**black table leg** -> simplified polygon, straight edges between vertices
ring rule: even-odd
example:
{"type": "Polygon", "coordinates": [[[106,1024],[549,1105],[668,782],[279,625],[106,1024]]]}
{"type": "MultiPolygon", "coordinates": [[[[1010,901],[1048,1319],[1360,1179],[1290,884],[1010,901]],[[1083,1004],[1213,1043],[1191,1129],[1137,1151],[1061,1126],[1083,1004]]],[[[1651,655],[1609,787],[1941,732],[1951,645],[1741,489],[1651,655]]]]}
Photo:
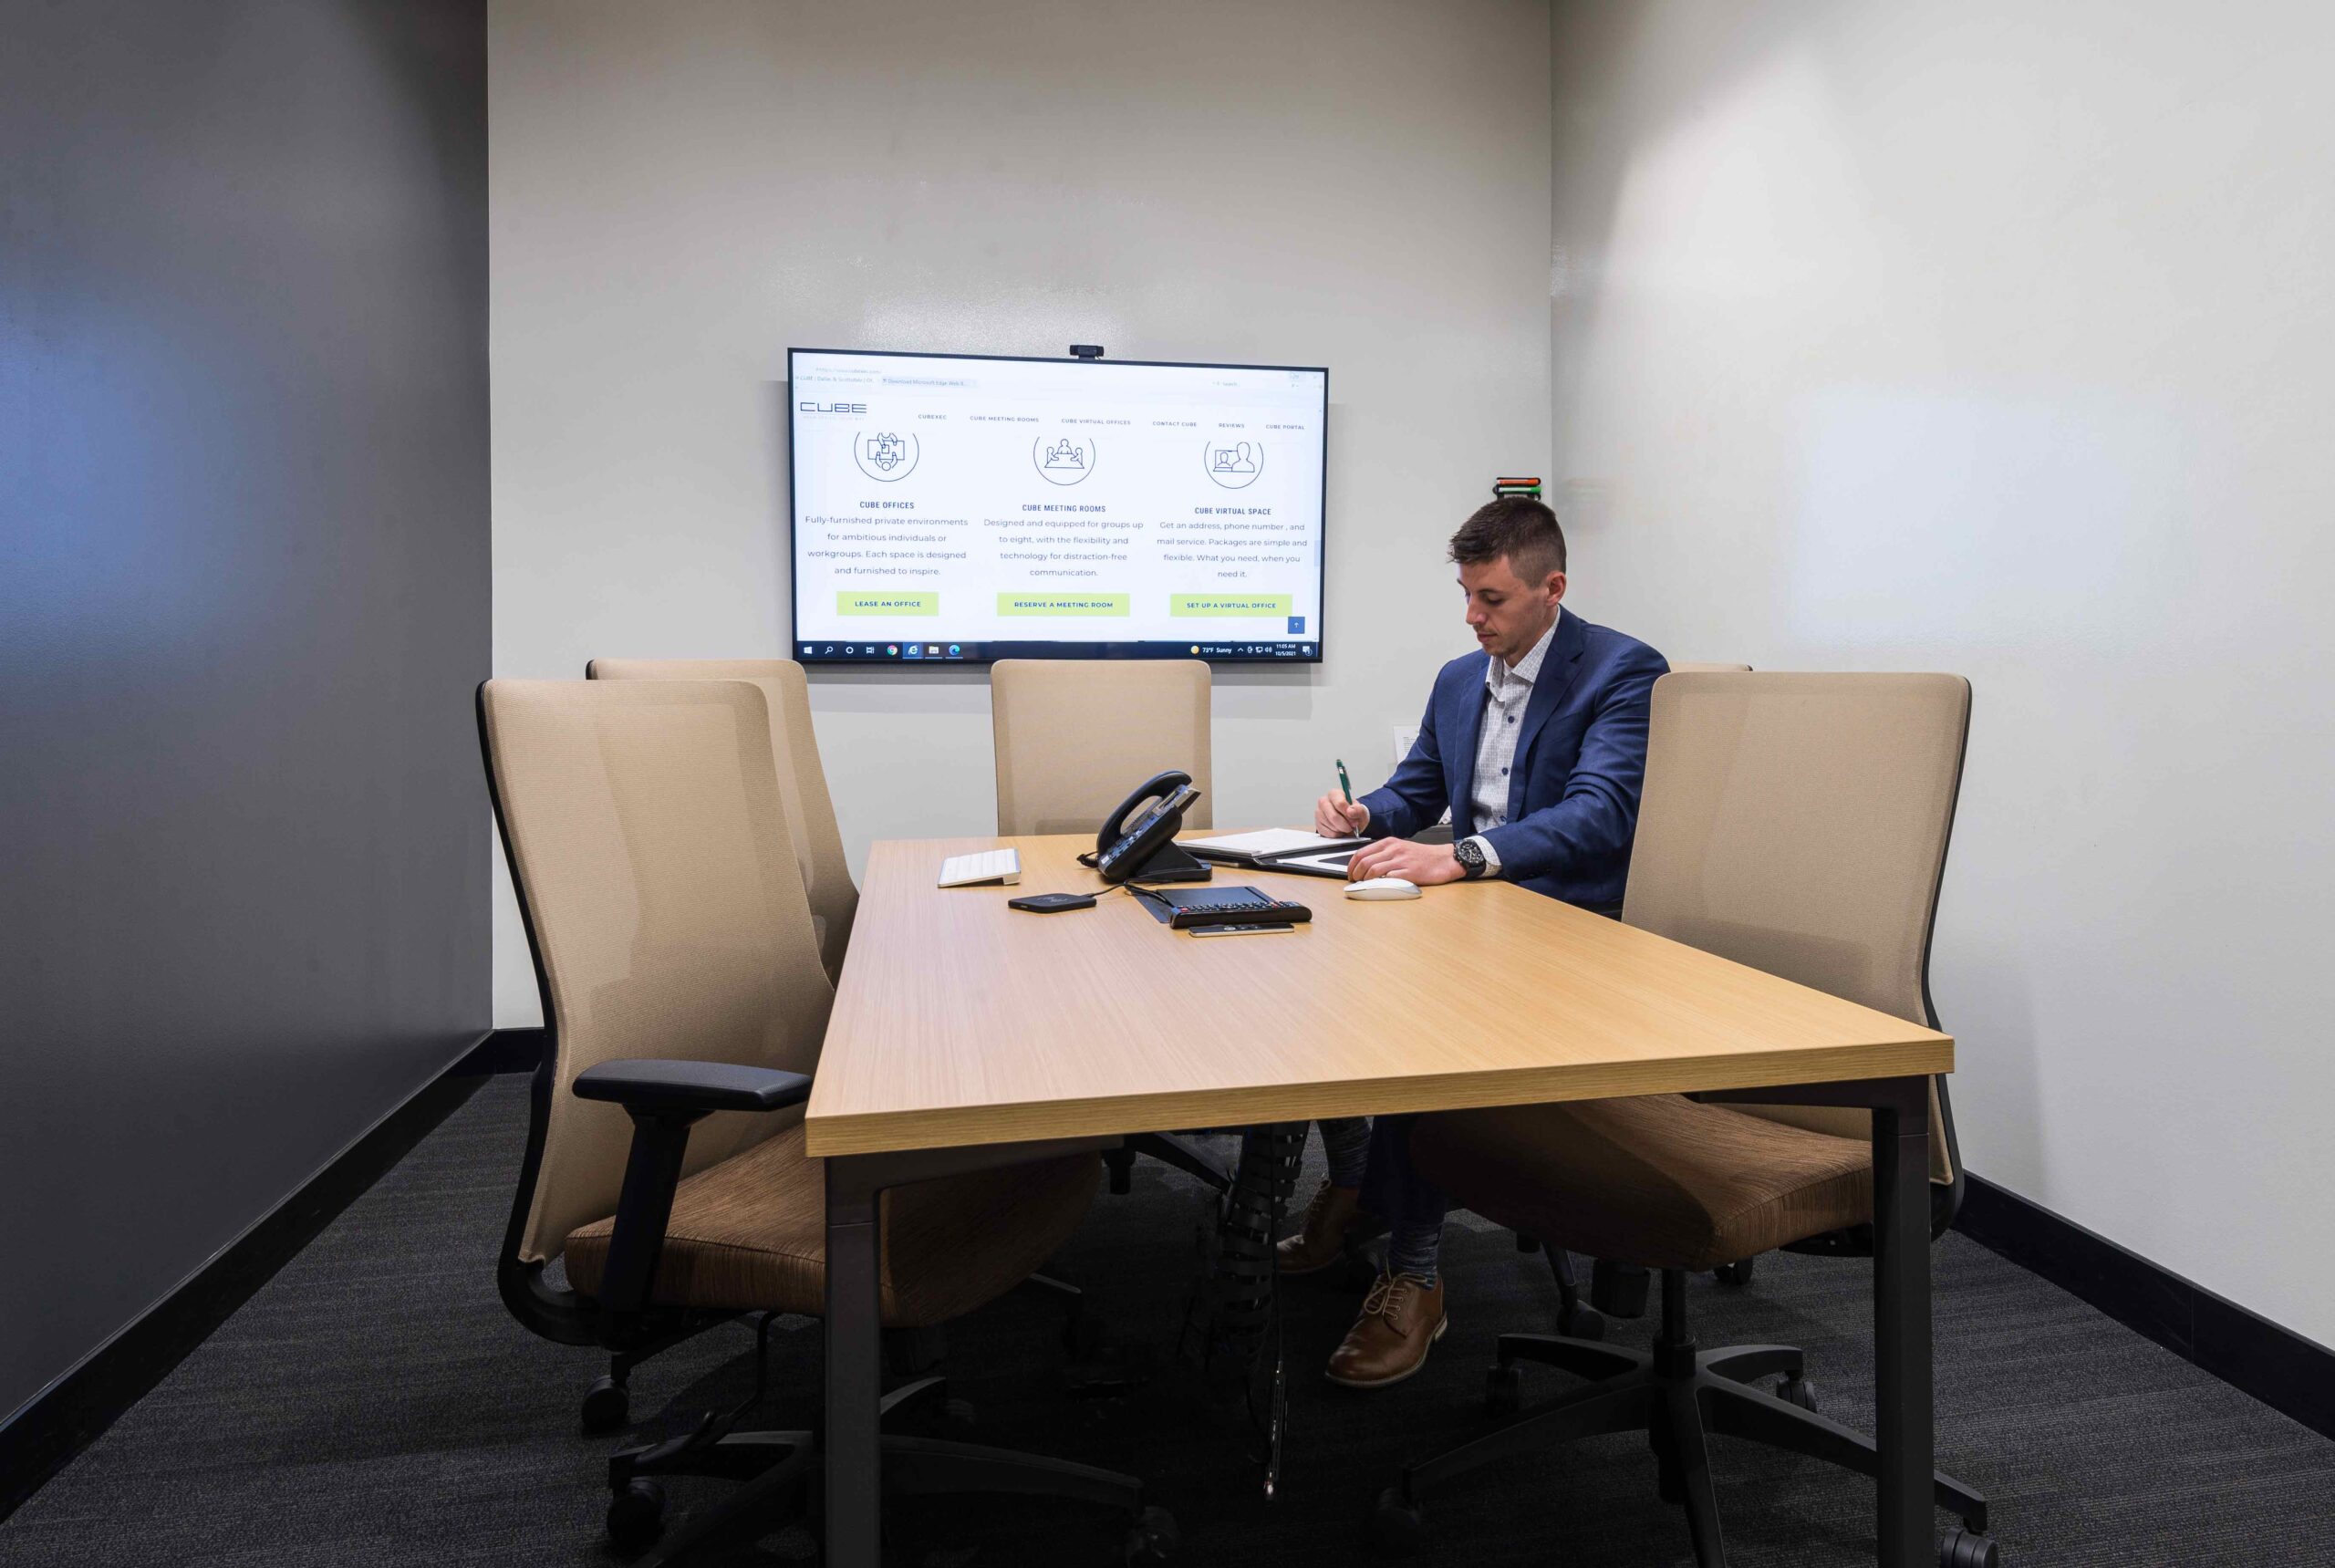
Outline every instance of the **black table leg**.
{"type": "Polygon", "coordinates": [[[1873,1122],[1877,1411],[1879,1562],[1886,1568],[1925,1568],[1935,1552],[1932,1511],[1934,1455],[1927,1080],[1894,1080],[1894,1103],[1875,1106],[1873,1122]]]}
{"type": "Polygon", "coordinates": [[[830,1158],[826,1165],[824,1463],[825,1562],[827,1568],[878,1568],[880,1549],[880,1402],[881,1397],[880,1195],[852,1158],[830,1158]]]}
{"type": "Polygon", "coordinates": [[[1119,1146],[1117,1137],[1093,1137],[996,1145],[838,1156],[825,1158],[825,1296],[824,1326],[825,1398],[823,1434],[825,1568],[879,1568],[881,1496],[881,1190],[893,1186],[1119,1146]]]}

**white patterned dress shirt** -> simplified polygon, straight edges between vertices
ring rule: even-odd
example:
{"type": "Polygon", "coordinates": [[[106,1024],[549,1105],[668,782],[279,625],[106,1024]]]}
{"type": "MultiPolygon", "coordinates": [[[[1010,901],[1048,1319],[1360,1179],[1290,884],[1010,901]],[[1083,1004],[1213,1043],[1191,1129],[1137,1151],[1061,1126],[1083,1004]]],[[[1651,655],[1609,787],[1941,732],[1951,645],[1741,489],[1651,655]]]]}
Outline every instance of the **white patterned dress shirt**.
{"type": "MultiPolygon", "coordinates": [[[[1489,659],[1486,680],[1488,696],[1479,730],[1470,795],[1474,823],[1479,830],[1506,825],[1510,781],[1520,722],[1562,613],[1562,607],[1543,635],[1512,668],[1495,655],[1489,659]]],[[[1480,831],[1469,839],[1484,853],[1488,877],[1499,876],[1501,863],[1496,850],[1480,831]]]]}

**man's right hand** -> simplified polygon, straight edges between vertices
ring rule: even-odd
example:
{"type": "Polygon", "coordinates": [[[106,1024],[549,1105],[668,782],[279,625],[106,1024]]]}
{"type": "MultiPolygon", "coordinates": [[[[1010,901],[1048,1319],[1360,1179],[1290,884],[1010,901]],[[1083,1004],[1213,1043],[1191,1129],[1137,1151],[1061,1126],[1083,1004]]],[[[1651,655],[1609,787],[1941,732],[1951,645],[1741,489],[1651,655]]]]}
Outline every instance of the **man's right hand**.
{"type": "Polygon", "coordinates": [[[1349,804],[1340,793],[1325,794],[1317,801],[1314,831],[1323,836],[1336,838],[1362,836],[1366,829],[1370,815],[1368,808],[1358,802],[1349,804]]]}

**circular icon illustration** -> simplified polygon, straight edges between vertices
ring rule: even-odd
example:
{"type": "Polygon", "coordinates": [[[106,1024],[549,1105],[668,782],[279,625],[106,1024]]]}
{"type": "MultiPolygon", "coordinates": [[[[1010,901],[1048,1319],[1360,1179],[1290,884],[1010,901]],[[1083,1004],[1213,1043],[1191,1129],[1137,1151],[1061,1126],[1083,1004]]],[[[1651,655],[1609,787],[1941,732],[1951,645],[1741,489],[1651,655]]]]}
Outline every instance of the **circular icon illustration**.
{"type": "Polygon", "coordinates": [[[1209,441],[1203,447],[1203,467],[1211,480],[1226,488],[1244,488],[1255,483],[1263,469],[1265,454],[1262,443],[1243,439],[1236,441],[1209,441]]]}
{"type": "Polygon", "coordinates": [[[888,483],[902,479],[914,470],[920,455],[920,443],[913,431],[904,434],[890,431],[863,431],[854,437],[854,458],[864,473],[876,481],[888,483]]]}
{"type": "Polygon", "coordinates": [[[1080,483],[1091,474],[1099,457],[1094,436],[1086,433],[1058,431],[1039,435],[1033,442],[1033,462],[1041,476],[1058,486],[1080,483]]]}

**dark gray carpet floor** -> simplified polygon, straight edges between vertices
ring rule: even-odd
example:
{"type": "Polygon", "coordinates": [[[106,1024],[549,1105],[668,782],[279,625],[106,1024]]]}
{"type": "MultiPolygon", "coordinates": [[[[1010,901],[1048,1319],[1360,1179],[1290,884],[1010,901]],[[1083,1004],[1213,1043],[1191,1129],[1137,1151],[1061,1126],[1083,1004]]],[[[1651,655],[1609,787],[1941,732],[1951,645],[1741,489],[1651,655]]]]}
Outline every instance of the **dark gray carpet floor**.
{"type": "MultiPolygon", "coordinates": [[[[524,1136],[524,1082],[493,1081],[0,1532],[0,1563],[87,1568],[108,1564],[615,1564],[601,1535],[602,1460],[617,1441],[576,1435],[576,1397],[597,1368],[588,1354],[535,1341],[503,1313],[491,1276],[524,1136]]],[[[1454,1325],[1421,1376],[1375,1396],[1346,1396],[1316,1376],[1355,1303],[1346,1285],[1292,1283],[1292,1437],[1284,1496],[1262,1501],[1234,1430],[1168,1355],[1191,1274],[1196,1189],[1147,1161],[1131,1197],[1103,1198],[1052,1272],[1085,1287],[1126,1356],[1157,1361],[1150,1381],[1116,1398],[1066,1399],[1057,1314],[1043,1300],[1012,1295],[952,1328],[948,1371],[978,1412],[977,1438],[1142,1472],[1183,1524],[1188,1563],[1337,1565],[1369,1562],[1367,1511],[1402,1460],[1448,1447],[1480,1425],[1482,1371],[1497,1332],[1545,1327],[1555,1300],[1544,1266],[1496,1230],[1456,1222],[1447,1249],[1454,1325]]],[[[1957,1235],[1935,1252],[1939,1462],[1991,1495],[2008,1562],[2018,1564],[2335,1564],[2335,1447],[1957,1235]]],[[[1690,1561],[1683,1518],[1659,1502],[1644,1439],[1617,1437],[1510,1462],[1447,1494],[1425,1562],[1449,1564],[1659,1564],[1690,1561]]],[[[1742,1290],[1698,1281],[1692,1299],[1702,1343],[1789,1342],[1803,1346],[1829,1414],[1870,1429],[1869,1272],[1863,1264],[1775,1255],[1742,1290]]],[[[1871,1485],[1816,1465],[1721,1438],[1714,1443],[1731,1562],[1745,1567],[1870,1562],[1871,1485]]],[[[1034,1568],[1112,1562],[1117,1526],[1089,1510],[1045,1501],[901,1502],[888,1515],[887,1558],[920,1568],[1034,1568]]],[[[634,1415],[651,1428],[742,1393],[751,1381],[750,1334],[732,1325],[670,1352],[636,1375],[634,1415]]],[[[798,1424],[817,1377],[816,1324],[790,1319],[775,1335],[777,1427],[798,1424]]],[[[742,1560],[766,1565],[815,1561],[807,1534],[776,1532],[742,1560]]],[[[676,1510],[723,1495],[721,1482],[679,1482],[676,1510]]],[[[1649,1323],[1617,1324],[1615,1339],[1644,1345],[1649,1323]]],[[[1539,1371],[1527,1397],[1560,1387],[1560,1375],[1539,1371]]]]}

